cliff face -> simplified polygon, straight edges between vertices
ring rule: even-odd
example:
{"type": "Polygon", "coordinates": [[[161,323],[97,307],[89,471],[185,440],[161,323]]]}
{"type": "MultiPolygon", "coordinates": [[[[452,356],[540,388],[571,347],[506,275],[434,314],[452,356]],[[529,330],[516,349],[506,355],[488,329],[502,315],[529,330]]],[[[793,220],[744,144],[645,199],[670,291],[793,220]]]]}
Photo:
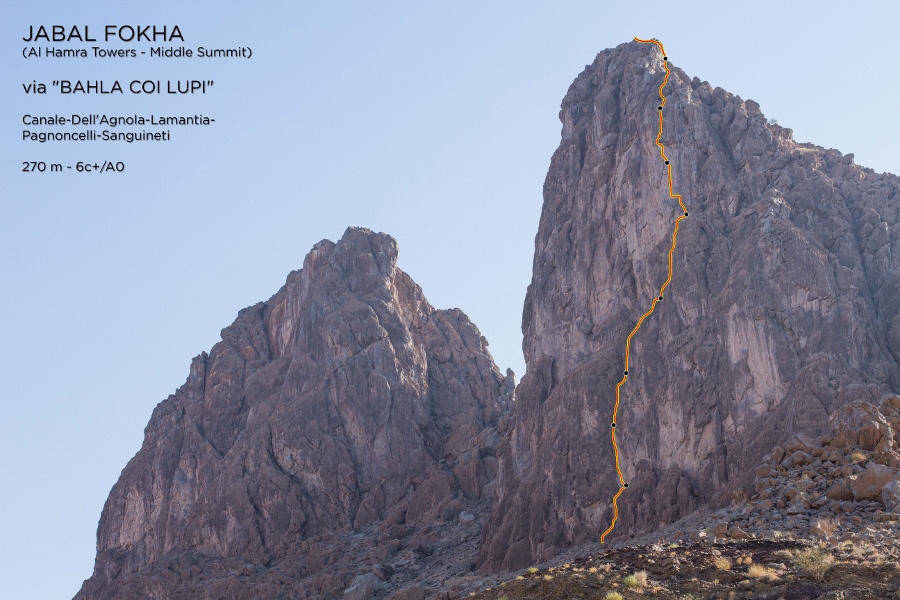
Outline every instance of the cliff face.
{"type": "Polygon", "coordinates": [[[222,331],[222,341],[193,361],[186,384],[154,409],[141,450],[127,465],[105,504],[98,530],[98,552],[93,576],[84,585],[78,598],[137,597],[273,597],[289,589],[293,597],[339,595],[356,574],[346,555],[369,559],[365,571],[404,547],[393,539],[410,536],[450,508],[452,517],[490,493],[495,469],[496,423],[511,394],[511,381],[500,375],[478,330],[460,310],[434,310],[410,277],[396,267],[397,245],[389,236],[351,227],[339,242],[320,241],[272,299],[241,311],[233,324],[222,331]],[[372,548],[349,547],[341,533],[368,530],[372,548]]]}
{"type": "MultiPolygon", "coordinates": [[[[690,216],[682,222],[674,258],[674,279],[663,301],[633,339],[628,383],[624,386],[616,431],[628,489],[620,499],[621,517],[609,540],[649,531],[709,501],[727,500],[750,481],[748,473],[770,449],[796,431],[821,432],[833,410],[856,399],[877,403],[884,393],[897,389],[900,348],[900,222],[900,178],[856,166],[849,155],[794,141],[790,130],[768,123],[758,106],[674,69],[667,85],[662,141],[673,166],[674,192],[683,194],[690,216]]],[[[611,499],[618,487],[610,434],[615,385],[622,375],[625,338],[666,279],[666,258],[679,205],[668,197],[665,166],[656,147],[658,91],[664,75],[662,55],[654,45],[632,42],[601,53],[572,84],[561,106],[562,142],[553,157],[544,187],[544,201],[523,320],[527,372],[520,385],[509,435],[501,448],[495,498],[480,557],[485,570],[520,567],[548,557],[564,546],[597,539],[611,521],[611,499]]]]}

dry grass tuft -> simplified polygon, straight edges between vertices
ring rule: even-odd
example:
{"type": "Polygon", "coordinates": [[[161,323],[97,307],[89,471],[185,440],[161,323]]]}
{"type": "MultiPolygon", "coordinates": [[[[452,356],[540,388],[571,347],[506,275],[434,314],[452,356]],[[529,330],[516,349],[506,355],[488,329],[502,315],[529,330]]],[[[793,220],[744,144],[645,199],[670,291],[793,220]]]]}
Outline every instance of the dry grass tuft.
{"type": "Polygon", "coordinates": [[[814,522],[814,527],[816,527],[828,538],[832,537],[838,528],[838,520],[831,518],[820,518],[814,522]]]}
{"type": "Polygon", "coordinates": [[[729,571],[732,567],[732,562],[729,558],[725,557],[719,557],[714,560],[714,564],[716,568],[723,571],[729,571]]]}
{"type": "Polygon", "coordinates": [[[765,578],[773,581],[777,579],[777,575],[774,570],[771,569],[758,564],[753,564],[749,566],[747,573],[749,577],[756,578],[765,578]]]}
{"type": "Polygon", "coordinates": [[[866,541],[861,541],[855,544],[854,544],[851,551],[852,555],[858,558],[875,558],[881,555],[880,553],[874,545],[866,541]]]}
{"type": "Polygon", "coordinates": [[[623,600],[623,596],[619,592],[611,591],[605,595],[605,600],[623,600]]]}
{"type": "Polygon", "coordinates": [[[767,574],[766,568],[762,566],[757,564],[752,564],[748,569],[747,574],[751,577],[757,578],[761,577],[765,577],[767,574]]]}

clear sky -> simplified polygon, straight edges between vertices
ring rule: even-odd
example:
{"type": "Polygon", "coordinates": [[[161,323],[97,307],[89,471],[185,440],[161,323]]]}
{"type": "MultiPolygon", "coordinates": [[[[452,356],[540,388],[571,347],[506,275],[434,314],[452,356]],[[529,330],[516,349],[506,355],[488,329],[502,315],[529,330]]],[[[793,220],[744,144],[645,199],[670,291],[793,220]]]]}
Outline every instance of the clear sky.
{"type": "Polygon", "coordinates": [[[455,2],[439,3],[307,2],[213,2],[77,3],[59,1],[7,3],[1,25],[3,93],[0,103],[0,364],[0,559],[2,599],[70,598],[91,573],[99,512],[120,471],[139,448],[152,408],[184,382],[191,358],[211,346],[241,308],[272,296],[314,243],[356,225],[390,233],[399,241],[401,267],[412,275],[435,307],[463,309],[487,337],[497,365],[523,373],[520,320],[540,211],[543,179],[560,135],[559,104],[571,82],[599,51],[639,37],[661,39],[674,66],[760,104],[765,115],[794,130],[795,139],[854,153],[856,162],[879,171],[900,172],[896,33],[900,22],[900,4],[893,2],[455,2]],[[20,55],[29,27],[42,24],[89,25],[96,36],[105,24],[179,25],[188,48],[251,46],[253,59],[29,59],[20,55]],[[38,143],[21,141],[23,114],[148,114],[202,114],[216,118],[214,127],[176,128],[171,142],[150,144],[38,143]],[[25,95],[21,84],[54,80],[213,79],[215,87],[202,97],[25,95]],[[23,160],[56,163],[112,160],[126,163],[124,174],[21,173],[23,160]]]}

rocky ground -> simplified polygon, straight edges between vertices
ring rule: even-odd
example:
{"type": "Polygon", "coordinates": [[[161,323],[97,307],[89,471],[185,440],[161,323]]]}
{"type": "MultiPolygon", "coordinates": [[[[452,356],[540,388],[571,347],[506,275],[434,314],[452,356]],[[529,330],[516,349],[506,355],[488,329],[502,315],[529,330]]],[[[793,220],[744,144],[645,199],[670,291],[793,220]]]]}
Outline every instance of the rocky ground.
{"type": "Polygon", "coordinates": [[[897,554],[881,552],[873,547],[847,543],[822,547],[804,541],[759,539],[716,543],[676,543],[621,548],[596,554],[544,569],[529,568],[513,579],[468,596],[480,600],[505,600],[598,598],[612,600],[627,598],[729,599],[748,598],[770,599],[855,598],[900,598],[900,565],[897,554]]]}
{"type": "MultiPolygon", "coordinates": [[[[487,516],[487,505],[456,502],[447,505],[438,519],[432,524],[418,529],[402,524],[394,524],[385,528],[374,526],[359,532],[345,532],[340,535],[344,553],[313,581],[304,582],[305,595],[301,593],[300,598],[318,598],[329,588],[328,578],[338,575],[337,580],[350,582],[343,594],[344,600],[365,600],[371,598],[392,598],[396,600],[413,600],[436,596],[446,582],[465,581],[474,590],[478,584],[489,585],[497,579],[481,580],[469,575],[474,571],[481,529],[487,516]]],[[[325,548],[335,548],[337,539],[323,540],[325,548]]]]}

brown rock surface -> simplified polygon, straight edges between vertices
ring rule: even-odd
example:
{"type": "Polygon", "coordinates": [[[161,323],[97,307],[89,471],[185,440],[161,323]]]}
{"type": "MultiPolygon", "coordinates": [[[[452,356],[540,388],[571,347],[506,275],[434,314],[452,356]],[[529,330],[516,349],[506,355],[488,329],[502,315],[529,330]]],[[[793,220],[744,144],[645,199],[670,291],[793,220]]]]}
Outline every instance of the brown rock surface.
{"type": "Polygon", "coordinates": [[[425,596],[424,590],[418,586],[410,586],[396,591],[389,596],[389,600],[424,600],[425,596]]]}
{"type": "Polygon", "coordinates": [[[893,479],[884,485],[881,491],[881,498],[884,505],[888,511],[895,513],[900,512],[900,479],[893,479]]]}
{"type": "MultiPolygon", "coordinates": [[[[396,267],[397,244],[390,236],[350,227],[339,242],[320,241],[272,299],[243,310],[211,351],[194,358],[186,384],[155,408],[141,449],[126,467],[106,502],[98,529],[98,549],[94,573],[76,597],[86,599],[122,597],[258,598],[288,592],[294,597],[370,596],[382,580],[369,572],[376,562],[391,562],[382,575],[421,565],[434,551],[432,544],[439,531],[430,528],[449,501],[482,515],[486,506],[478,497],[492,480],[497,421],[509,398],[510,381],[499,374],[478,330],[460,310],[434,310],[410,277],[396,267]]],[[[448,537],[463,529],[457,522],[443,526],[448,537]]]]}
{"type": "Polygon", "coordinates": [[[827,490],[826,495],[828,499],[840,501],[853,500],[853,494],[850,485],[850,481],[847,479],[841,479],[834,484],[827,490]]]}
{"type": "Polygon", "coordinates": [[[897,473],[897,469],[878,464],[871,464],[860,474],[854,477],[851,484],[854,500],[876,500],[881,498],[882,489],[888,482],[892,480],[897,473]]]}
{"type": "MultiPolygon", "coordinates": [[[[823,433],[834,410],[855,400],[873,403],[900,385],[900,246],[900,178],[854,165],[852,156],[793,140],[790,130],[768,123],[758,106],[673,68],[667,87],[662,140],[672,164],[675,192],[682,193],[690,215],[682,224],[674,257],[674,278],[664,300],[633,340],[629,375],[617,421],[622,467],[630,486],[620,499],[621,516],[611,541],[657,528],[712,500],[725,501],[752,481],[752,470],[775,445],[786,443],[794,432],[823,433]]],[[[656,147],[658,88],[664,75],[662,56],[654,45],[630,43],[600,53],[571,86],[561,106],[562,139],[549,168],[523,325],[527,371],[519,387],[509,434],[501,449],[496,494],[480,557],[484,570],[515,568],[548,558],[562,548],[597,538],[612,519],[611,499],[618,486],[610,438],[615,385],[622,375],[625,338],[666,279],[666,258],[679,205],[668,197],[665,166],[656,147]]],[[[887,451],[883,427],[876,426],[851,441],[887,451]]],[[[784,447],[791,461],[808,458],[784,447]]]]}

